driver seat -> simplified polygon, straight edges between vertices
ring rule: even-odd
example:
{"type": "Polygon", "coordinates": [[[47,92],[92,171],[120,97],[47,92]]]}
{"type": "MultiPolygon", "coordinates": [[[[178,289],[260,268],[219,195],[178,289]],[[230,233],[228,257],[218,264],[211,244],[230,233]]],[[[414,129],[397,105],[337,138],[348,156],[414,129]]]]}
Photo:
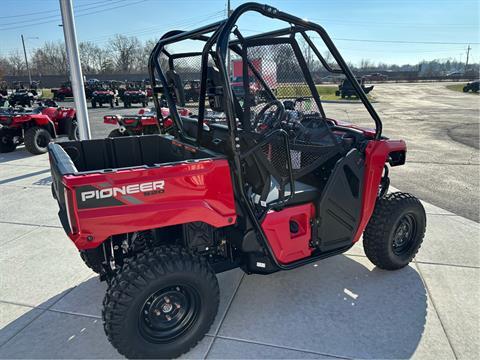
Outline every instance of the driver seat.
{"type": "MultiPolygon", "coordinates": [[[[320,190],[317,188],[299,181],[294,181],[294,193],[292,198],[288,202],[288,206],[304,204],[317,201],[321,194],[320,190]]],[[[261,206],[266,207],[270,203],[274,202],[280,198],[280,187],[277,181],[272,177],[270,177],[270,187],[268,193],[262,197],[262,195],[253,193],[252,196],[253,202],[261,206]]],[[[291,196],[291,189],[290,184],[286,184],[284,193],[285,197],[291,196]]]]}

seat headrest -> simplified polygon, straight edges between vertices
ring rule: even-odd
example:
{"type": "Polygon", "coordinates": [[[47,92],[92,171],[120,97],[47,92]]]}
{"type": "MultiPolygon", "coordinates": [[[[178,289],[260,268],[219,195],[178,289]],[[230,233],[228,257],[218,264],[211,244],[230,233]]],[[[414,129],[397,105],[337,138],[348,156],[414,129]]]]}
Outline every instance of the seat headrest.
{"type": "Polygon", "coordinates": [[[170,92],[175,101],[178,106],[185,106],[185,102],[184,87],[180,77],[178,73],[175,70],[171,69],[166,72],[166,78],[170,92]]]}

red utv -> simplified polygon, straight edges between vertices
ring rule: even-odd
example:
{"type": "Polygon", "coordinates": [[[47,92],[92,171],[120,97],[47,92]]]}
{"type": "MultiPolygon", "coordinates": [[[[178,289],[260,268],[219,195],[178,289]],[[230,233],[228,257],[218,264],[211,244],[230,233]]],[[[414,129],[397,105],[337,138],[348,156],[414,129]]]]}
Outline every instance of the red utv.
{"type": "MultiPolygon", "coordinates": [[[[265,274],[297,268],[348,251],[362,236],[366,255],[380,269],[395,270],[407,266],[421,246],[426,224],[425,212],[419,200],[407,193],[389,193],[389,167],[404,165],[406,158],[406,142],[383,137],[381,120],[344,60],[323,28],[267,5],[244,3],[226,19],[194,30],[168,32],[157,43],[149,58],[149,69],[157,114],[161,114],[159,93],[165,97],[173,125],[161,134],[68,142],[48,145],[54,192],[60,208],[59,217],[66,232],[88,265],[108,282],[103,311],[104,329],[109,340],[120,353],[129,358],[169,358],[178,356],[197,344],[208,331],[217,314],[220,290],[215,274],[238,266],[248,274],[265,274]],[[349,79],[375,124],[373,131],[327,117],[304,55],[315,54],[316,64],[334,73],[342,73],[349,79]],[[254,12],[265,22],[272,18],[285,24],[284,28],[251,36],[244,34],[238,21],[246,12],[254,12]],[[257,58],[276,59],[276,80],[283,86],[281,102],[252,64],[257,58]],[[184,79],[200,78],[199,100],[189,117],[181,116],[177,109],[185,104],[184,79]],[[243,61],[244,95],[239,99],[230,87],[228,52],[243,61]],[[252,102],[247,78],[250,70],[266,95],[260,104],[252,102]],[[339,67],[333,68],[316,46],[320,38],[339,67]],[[207,107],[217,114],[223,114],[224,122],[204,123],[207,107]],[[311,93],[299,99],[295,93],[299,84],[311,93]],[[185,40],[190,46],[185,53],[185,40]]],[[[163,115],[158,117],[161,126],[164,121],[163,115]]]]}
{"type": "Polygon", "coordinates": [[[0,113],[0,152],[4,153],[14,151],[18,145],[24,143],[27,150],[33,154],[41,154],[47,152],[47,146],[52,139],[62,136],[67,136],[71,140],[79,139],[75,108],[71,108],[57,107],[55,103],[51,101],[45,107],[42,103],[36,108],[32,110],[27,110],[20,108],[11,108],[0,113]]]}

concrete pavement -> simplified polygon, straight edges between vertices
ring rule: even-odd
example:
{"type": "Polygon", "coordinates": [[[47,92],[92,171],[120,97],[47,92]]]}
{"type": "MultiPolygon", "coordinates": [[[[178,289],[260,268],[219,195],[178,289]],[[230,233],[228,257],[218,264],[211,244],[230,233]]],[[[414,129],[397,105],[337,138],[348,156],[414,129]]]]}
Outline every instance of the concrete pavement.
{"type": "MultiPolygon", "coordinates": [[[[361,244],[357,244],[347,253],[301,268],[268,276],[245,275],[239,270],[230,271],[219,275],[221,294],[220,310],[208,336],[183,358],[391,358],[468,359],[479,358],[480,250],[480,225],[443,209],[425,203],[428,219],[426,239],[414,263],[400,271],[390,272],[375,268],[364,255],[361,244]]],[[[105,287],[83,263],[61,227],[56,214],[57,206],[51,195],[47,155],[32,156],[20,147],[15,153],[0,154],[0,358],[119,358],[118,354],[104,336],[100,311],[105,287]]]]}

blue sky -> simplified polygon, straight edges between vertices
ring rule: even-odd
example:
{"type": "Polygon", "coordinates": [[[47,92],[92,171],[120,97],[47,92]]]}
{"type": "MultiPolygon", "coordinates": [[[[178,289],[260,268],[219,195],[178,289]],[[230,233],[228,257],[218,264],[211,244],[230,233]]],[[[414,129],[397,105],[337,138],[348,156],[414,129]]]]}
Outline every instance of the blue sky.
{"type": "MultiPolygon", "coordinates": [[[[363,58],[390,63],[416,63],[424,59],[449,58],[465,61],[467,42],[472,45],[471,62],[480,62],[479,0],[404,0],[400,1],[380,0],[310,0],[289,1],[275,0],[263,0],[279,9],[316,22],[324,26],[336,43],[345,59],[357,63],[363,58]],[[451,43],[445,44],[387,43],[363,41],[362,40],[451,43]]],[[[156,39],[170,29],[191,29],[220,19],[225,15],[226,0],[209,1],[179,0],[175,1],[159,0],[74,0],[78,39],[95,42],[99,45],[105,45],[113,34],[137,35],[141,40],[156,39]]],[[[46,41],[63,40],[58,0],[0,0],[0,56],[6,56],[16,49],[21,50],[20,33],[27,37],[27,49],[31,51],[46,41]]],[[[243,25],[251,33],[268,29],[267,22],[246,19],[243,25]]],[[[232,0],[232,8],[245,1],[232,0]]]]}

